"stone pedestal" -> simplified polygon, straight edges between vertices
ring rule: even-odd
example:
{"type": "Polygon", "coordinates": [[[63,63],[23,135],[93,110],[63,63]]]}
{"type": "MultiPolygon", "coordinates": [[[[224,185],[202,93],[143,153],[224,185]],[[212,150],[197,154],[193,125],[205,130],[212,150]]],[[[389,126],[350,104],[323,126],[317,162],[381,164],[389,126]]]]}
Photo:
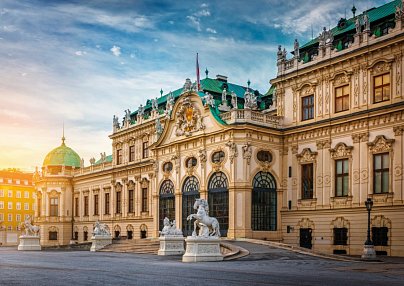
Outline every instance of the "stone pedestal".
{"type": "Polygon", "coordinates": [[[40,241],[40,237],[38,236],[31,236],[23,235],[19,237],[20,241],[18,248],[19,251],[39,251],[41,250],[40,241]]]}
{"type": "Polygon", "coordinates": [[[376,252],[374,246],[375,245],[364,245],[363,253],[361,257],[364,260],[376,260],[376,252]]]}
{"type": "Polygon", "coordinates": [[[197,262],[218,261],[223,261],[223,256],[220,251],[220,239],[215,237],[208,237],[208,238],[188,236],[185,240],[186,242],[186,251],[182,259],[183,262],[197,262]]]}
{"type": "Polygon", "coordinates": [[[95,235],[91,237],[92,243],[92,245],[90,249],[90,251],[97,251],[107,246],[108,245],[112,244],[112,236],[108,235],[95,235]]]}
{"type": "Polygon", "coordinates": [[[158,255],[183,255],[185,251],[184,248],[184,242],[185,238],[181,235],[167,235],[159,237],[160,244],[160,248],[158,251],[158,255]]]}

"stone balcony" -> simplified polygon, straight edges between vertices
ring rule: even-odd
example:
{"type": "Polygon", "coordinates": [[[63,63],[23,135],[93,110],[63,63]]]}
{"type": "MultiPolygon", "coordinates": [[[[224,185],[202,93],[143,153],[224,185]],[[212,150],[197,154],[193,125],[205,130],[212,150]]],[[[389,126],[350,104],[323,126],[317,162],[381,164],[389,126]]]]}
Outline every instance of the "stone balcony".
{"type": "Polygon", "coordinates": [[[264,126],[266,127],[277,128],[281,127],[282,123],[282,117],[271,114],[265,113],[260,111],[256,111],[249,109],[237,109],[224,113],[220,114],[221,119],[228,124],[252,124],[264,126]]]}

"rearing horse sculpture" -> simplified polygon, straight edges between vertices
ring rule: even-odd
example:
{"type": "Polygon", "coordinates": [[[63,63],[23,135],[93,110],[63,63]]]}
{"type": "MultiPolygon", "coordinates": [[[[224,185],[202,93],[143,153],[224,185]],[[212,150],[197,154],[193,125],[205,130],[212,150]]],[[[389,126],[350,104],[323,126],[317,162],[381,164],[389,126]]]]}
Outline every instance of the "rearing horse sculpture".
{"type": "Polygon", "coordinates": [[[198,212],[196,214],[192,214],[187,217],[187,220],[195,219],[194,224],[194,230],[191,236],[197,236],[196,231],[197,225],[199,228],[199,236],[204,237],[220,237],[220,231],[219,224],[217,219],[208,215],[208,211],[209,209],[207,201],[204,199],[196,199],[193,208],[198,212]]]}

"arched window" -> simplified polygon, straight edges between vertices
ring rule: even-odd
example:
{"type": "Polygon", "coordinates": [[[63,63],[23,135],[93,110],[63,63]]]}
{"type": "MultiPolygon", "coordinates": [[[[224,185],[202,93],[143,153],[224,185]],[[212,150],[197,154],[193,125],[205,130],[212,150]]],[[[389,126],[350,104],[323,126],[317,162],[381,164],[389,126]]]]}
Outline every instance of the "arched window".
{"type": "Polygon", "coordinates": [[[229,207],[228,181],[226,175],[222,172],[215,172],[211,177],[208,184],[208,192],[209,212],[209,216],[216,217],[219,223],[220,227],[220,231],[222,236],[227,236],[228,227],[229,207]]]}
{"type": "Polygon", "coordinates": [[[259,231],[275,231],[277,228],[277,201],[276,186],[276,182],[274,178],[271,173],[261,171],[257,173],[253,180],[252,199],[252,230],[259,231]]]}
{"type": "Polygon", "coordinates": [[[185,163],[186,167],[186,168],[190,168],[196,166],[197,164],[197,159],[194,157],[190,157],[192,158],[188,158],[185,163]]]}
{"type": "Polygon", "coordinates": [[[184,235],[187,236],[191,235],[193,230],[193,222],[187,221],[187,217],[194,212],[193,207],[196,199],[200,197],[199,190],[199,182],[195,176],[189,176],[185,181],[182,188],[182,230],[184,235]]]}
{"type": "Polygon", "coordinates": [[[160,189],[159,204],[159,229],[162,230],[163,226],[163,221],[165,217],[167,217],[171,220],[175,220],[175,204],[174,185],[171,180],[165,180],[161,185],[160,189]]]}

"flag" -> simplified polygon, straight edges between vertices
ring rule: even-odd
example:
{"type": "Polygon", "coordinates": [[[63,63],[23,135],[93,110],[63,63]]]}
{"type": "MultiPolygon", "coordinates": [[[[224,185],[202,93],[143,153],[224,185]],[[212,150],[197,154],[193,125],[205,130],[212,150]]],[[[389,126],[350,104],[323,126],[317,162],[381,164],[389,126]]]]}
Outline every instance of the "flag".
{"type": "Polygon", "coordinates": [[[198,92],[200,89],[200,78],[199,63],[198,58],[198,54],[197,52],[196,61],[196,70],[197,82],[198,92]]]}

